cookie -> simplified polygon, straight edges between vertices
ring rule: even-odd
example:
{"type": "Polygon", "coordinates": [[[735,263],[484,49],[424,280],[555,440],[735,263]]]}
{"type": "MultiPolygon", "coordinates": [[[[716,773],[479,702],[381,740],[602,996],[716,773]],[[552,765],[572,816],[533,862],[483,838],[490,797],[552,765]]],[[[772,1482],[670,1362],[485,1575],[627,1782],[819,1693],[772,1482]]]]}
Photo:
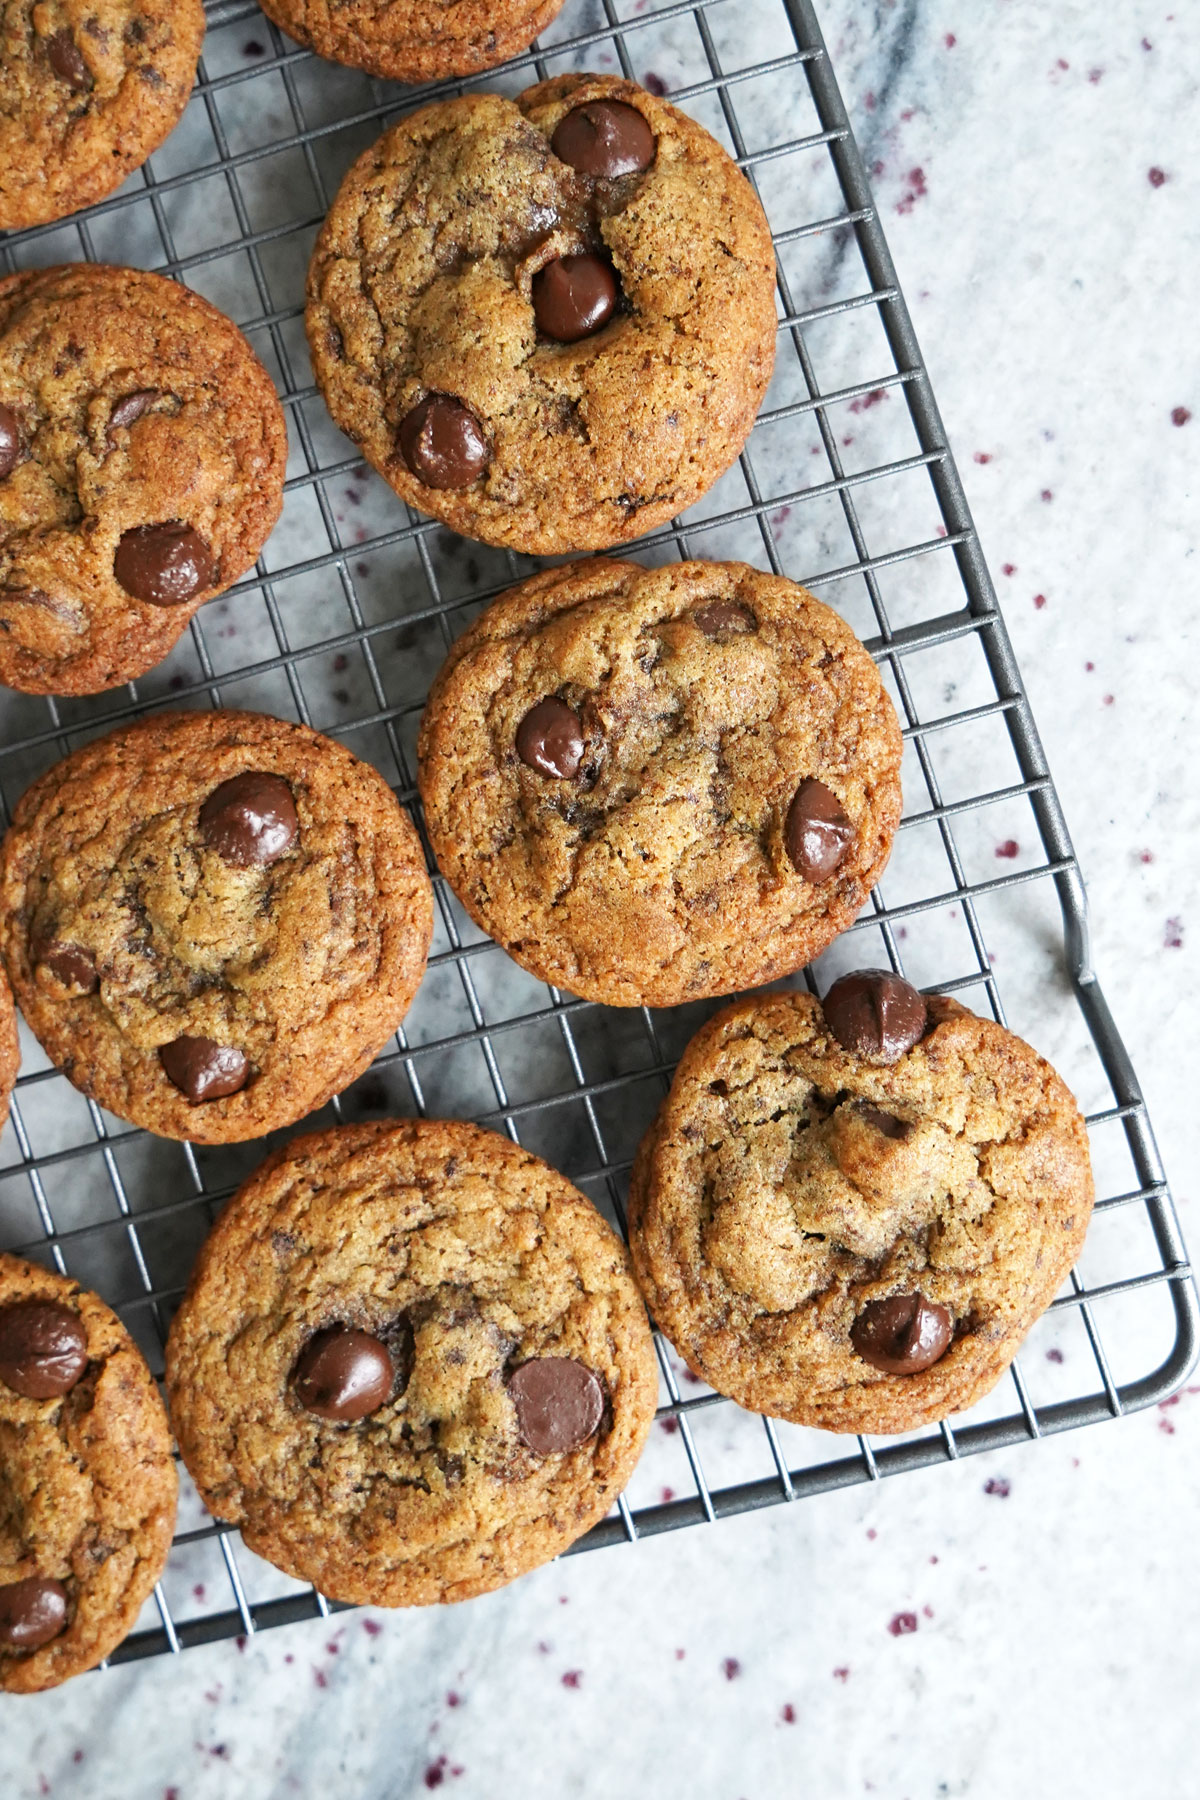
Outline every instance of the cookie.
{"type": "Polygon", "coordinates": [[[561,9],[564,0],[508,0],[502,5],[488,5],[479,0],[272,0],[262,8],[292,38],[330,60],[363,70],[378,77],[413,83],[466,75],[491,68],[524,50],[561,9]]]}
{"type": "Polygon", "coordinates": [[[269,376],[236,326],[201,297],[159,275],[115,267],[75,264],[0,279],[0,681],[27,692],[69,695],[94,692],[136,678],[167,655],[197,608],[250,569],[280,513],[288,442],[281,407],[269,376]]]}
{"type": "Polygon", "coordinates": [[[73,1280],[8,1255],[0,1255],[0,1486],[5,1500],[0,1522],[0,1690],[29,1693],[55,1686],[106,1658],[132,1627],[164,1567],[175,1521],[177,1482],[165,1409],[145,1361],[114,1312],[73,1280]]]}
{"type": "Polygon", "coordinates": [[[7,1122],[12,1091],[16,1081],[20,1058],[16,1018],[11,990],[2,970],[0,970],[0,1131],[7,1122]]]}
{"type": "Polygon", "coordinates": [[[631,1246],[639,1283],[658,1326],[705,1381],[740,1404],[795,1423],[843,1432],[902,1433],[970,1407],[998,1382],[1034,1321],[1051,1302],[1081,1250],[1094,1198],[1086,1128],[1071,1094],[1052,1068],[1021,1039],[947,998],[925,997],[895,975],[869,970],[843,978],[819,1001],[805,992],[741,999],[713,1018],[688,1045],[662,1109],[637,1154],[630,1199],[631,1246]]]}
{"type": "Polygon", "coordinates": [[[183,112],[192,90],[205,27],[201,0],[7,0],[0,26],[0,231],[55,221],[108,195],[164,141],[183,112]]]}
{"type": "Polygon", "coordinates": [[[396,1030],[421,980],[433,924],[431,892],[417,835],[381,775],[340,746],[305,727],[245,712],[159,713],[80,748],[39,778],[16,808],[0,861],[4,956],[21,1010],[46,1052],[78,1088],[121,1118],[164,1136],[214,1144],[252,1138],[301,1118],[355,1080],[396,1030]]]}
{"type": "Polygon", "coordinates": [[[420,735],[420,783],[431,842],[441,869],[468,911],[521,965],[545,981],[606,1004],[669,1006],[758,984],[803,966],[855,918],[886,861],[901,809],[899,726],[872,659],[839,617],[797,585],[741,564],[687,563],[652,569],[599,558],[543,572],[500,597],[455,644],[431,691],[420,735]]]}
{"type": "Polygon", "coordinates": [[[172,1420],[185,1462],[209,1510],[240,1527],[251,1550],[340,1600],[394,1606],[461,1600],[497,1587],[557,1555],[608,1512],[631,1474],[654,1415],[657,1383],[651,1336],[624,1247],[588,1201],[555,1171],[508,1140],[468,1123],[417,1120],[341,1127],[297,1139],[268,1159],[233,1198],[201,1252],[167,1346],[167,1387],[172,1420]]]}
{"type": "Polygon", "coordinates": [[[734,460],[750,430],[771,374],[776,329],[774,255],[763,210],[748,183],[714,139],[684,114],[630,82],[604,76],[563,75],[511,98],[476,93],[428,106],[394,125],[348,172],[320,235],[309,270],[307,324],[314,371],[335,422],[405,501],[470,537],[534,554],[618,545],[660,525],[695,501],[734,460]]]}

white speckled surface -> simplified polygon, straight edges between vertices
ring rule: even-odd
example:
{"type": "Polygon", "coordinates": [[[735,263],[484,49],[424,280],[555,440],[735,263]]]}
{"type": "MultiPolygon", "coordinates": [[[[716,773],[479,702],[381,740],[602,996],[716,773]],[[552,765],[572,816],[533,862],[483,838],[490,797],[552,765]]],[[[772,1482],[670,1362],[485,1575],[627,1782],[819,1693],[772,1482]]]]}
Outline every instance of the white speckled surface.
{"type": "MultiPolygon", "coordinates": [[[[3,1704],[0,1793],[122,1800],[270,1800],[294,1794],[397,1800],[439,1788],[461,1800],[559,1800],[563,1796],[768,1800],[875,1793],[897,1799],[1182,1795],[1195,1788],[1191,1724],[1200,1665],[1195,1507],[1200,1484],[1200,1392],[1162,1410],[1032,1447],[555,1565],[505,1593],[457,1609],[411,1616],[350,1615],[80,1680],[65,1692],[3,1704]],[[900,1613],[914,1614],[916,1632],[888,1631],[900,1613]]],[[[1194,130],[1200,18],[1141,0],[1101,8],[1082,0],[824,0],[821,15],[845,96],[876,177],[876,192],[1091,890],[1097,961],[1143,1080],[1187,1231],[1200,1136],[1191,1067],[1197,1051],[1197,698],[1196,468],[1200,407],[1194,280],[1200,257],[1194,130]]],[[[1045,910],[999,929],[1023,1029],[1050,1050],[1062,994],[1041,992],[1054,953],[1053,918],[1045,910]]],[[[658,30],[661,78],[673,84],[674,27],[658,30]]]]}

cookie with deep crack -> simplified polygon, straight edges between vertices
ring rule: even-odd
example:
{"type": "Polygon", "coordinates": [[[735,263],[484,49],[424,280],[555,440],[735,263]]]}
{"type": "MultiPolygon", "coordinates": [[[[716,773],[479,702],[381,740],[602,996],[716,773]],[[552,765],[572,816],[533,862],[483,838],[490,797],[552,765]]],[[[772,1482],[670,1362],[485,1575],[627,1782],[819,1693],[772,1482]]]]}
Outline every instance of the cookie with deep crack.
{"type": "Polygon", "coordinates": [[[29,1693],[52,1687],[97,1664],[126,1636],[164,1567],[174,1526],[177,1482],[165,1409],[145,1361],[120,1321],[100,1300],[73,1280],[11,1256],[0,1254],[0,1483],[5,1499],[0,1524],[0,1690],[29,1693]]]}
{"type": "Polygon", "coordinates": [[[854,919],[886,862],[901,809],[899,725],[874,664],[848,625],[804,589],[741,564],[689,563],[650,568],[598,558],[546,571],[500,597],[454,645],[432,688],[420,731],[419,776],[429,833],[440,868],[473,918],[524,967],[552,984],[610,1005],[672,1005],[756,985],[801,967],[854,919]]]}
{"type": "Polygon", "coordinates": [[[164,141],[184,111],[194,83],[205,26],[202,0],[6,0],[0,19],[0,231],[55,221],[108,195],[164,141]]]}
{"type": "Polygon", "coordinates": [[[160,713],[83,746],[40,778],[18,803],[0,862],[4,957],[22,1013],[48,1054],[77,1087],[118,1116],[165,1136],[215,1144],[251,1138],[297,1120],[349,1085],[368,1065],[402,1020],[422,976],[432,928],[431,891],[417,834],[380,774],[340,745],[302,726],[252,713],[160,713]]]}
{"type": "Polygon", "coordinates": [[[288,442],[281,406],[267,372],[236,325],[200,296],[157,274],[101,265],[77,264],[23,272],[0,281],[0,681],[28,692],[70,695],[95,692],[137,677],[167,656],[197,608],[251,568],[280,513],[288,442]]]}
{"type": "Polygon", "coordinates": [[[426,107],[397,123],[349,170],[323,228],[309,270],[307,324],[314,369],[332,416],[403,499],[470,537],[536,554],[599,548],[635,538],[690,506],[735,459],[752,425],[771,373],[776,329],[774,259],[769,229],[754,191],[718,143],[686,115],[630,82],[595,75],[564,75],[510,98],[476,93],[426,107]]]}
{"type": "Polygon", "coordinates": [[[267,1160],[240,1190],[205,1243],[166,1349],[169,1406],[183,1458],[210,1511],[238,1525],[253,1551],[336,1599],[395,1606],[461,1600],[497,1587],[555,1556],[606,1514],[628,1480],[653,1418],[658,1381],[649,1328],[622,1243],[587,1200],[561,1176],[507,1139],[463,1122],[395,1121],[337,1128],[297,1139],[267,1160]]]}
{"type": "Polygon", "coordinates": [[[946,998],[927,997],[889,972],[861,971],[836,982],[821,1002],[804,992],[743,999],[717,1014],[692,1040],[636,1160],[630,1198],[630,1232],[635,1271],[656,1323],[692,1367],[719,1392],[766,1414],[833,1431],[897,1434],[968,1408],[997,1384],[1037,1317],[1048,1307],[1081,1250],[1094,1198],[1085,1123],[1068,1089],[1049,1064],[1017,1036],[946,998]]]}
{"type": "Polygon", "coordinates": [[[562,8],[563,0],[503,0],[503,4],[489,4],[482,0],[269,0],[262,10],[293,38],[328,59],[360,69],[378,77],[412,83],[471,74],[491,68],[526,49],[562,8]]]}

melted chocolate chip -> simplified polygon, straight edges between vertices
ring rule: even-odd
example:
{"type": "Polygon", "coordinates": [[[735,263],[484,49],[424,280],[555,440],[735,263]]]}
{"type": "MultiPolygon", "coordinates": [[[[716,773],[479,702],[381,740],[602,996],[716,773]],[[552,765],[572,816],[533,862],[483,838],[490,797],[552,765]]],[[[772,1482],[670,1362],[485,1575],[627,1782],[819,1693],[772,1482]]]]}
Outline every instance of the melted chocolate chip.
{"type": "Polygon", "coordinates": [[[891,1374],[910,1375],[924,1371],[940,1360],[951,1344],[954,1325],[948,1309],[939,1304],[930,1302],[918,1292],[869,1302],[858,1316],[851,1330],[851,1340],[857,1353],[874,1367],[891,1374]]]}
{"type": "Polygon", "coordinates": [[[891,1140],[902,1141],[911,1134],[912,1126],[910,1122],[902,1120],[870,1104],[863,1103],[857,1109],[861,1118],[884,1136],[891,1140]]]}
{"type": "Polygon", "coordinates": [[[455,490],[470,486],[483,473],[490,461],[491,453],[479,421],[473,412],[458,399],[441,393],[427,395],[406,416],[399,427],[399,446],[407,467],[425,486],[440,490],[455,490]]]}
{"type": "Polygon", "coordinates": [[[318,1332],[306,1345],[292,1370],[291,1383],[297,1398],[306,1409],[324,1418],[345,1423],[360,1419],[379,1409],[391,1396],[396,1374],[385,1344],[364,1331],[339,1325],[318,1332]]]}
{"type": "Polygon", "coordinates": [[[705,636],[714,638],[729,632],[744,634],[757,629],[757,620],[751,610],[738,602],[726,599],[717,599],[695,610],[690,617],[705,636]]]}
{"type": "Polygon", "coordinates": [[[132,392],[117,401],[113,407],[110,417],[108,431],[108,441],[110,448],[114,445],[114,433],[123,429],[127,429],[147,412],[160,397],[160,390],[145,389],[132,392]]]}
{"type": "Polygon", "coordinates": [[[572,343],[596,332],[611,318],[617,302],[618,284],[612,266],[602,257],[589,253],[560,257],[546,265],[534,278],[532,285],[533,308],[538,326],[548,336],[559,342],[572,343]]]}
{"type": "Polygon", "coordinates": [[[584,103],[566,114],[553,133],[551,147],[556,157],[581,173],[594,177],[611,179],[644,170],[653,162],[656,149],[655,136],[643,115],[630,104],[609,100],[596,100],[584,103]]]}
{"type": "Polygon", "coordinates": [[[525,764],[547,778],[569,779],[575,776],[582,760],[584,741],[580,720],[574,711],[562,700],[551,697],[538,702],[522,719],[516,733],[517,753],[525,764]]]}
{"type": "Polygon", "coordinates": [[[194,528],[178,520],[132,528],[121,536],[114,559],[114,573],[119,585],[134,598],[157,606],[171,606],[186,603],[198,593],[215,584],[217,569],[209,546],[194,528]]]}
{"type": "Polygon", "coordinates": [[[518,1429],[523,1442],[540,1456],[571,1450],[585,1442],[598,1429],[604,1409],[604,1391],[595,1373],[575,1358],[547,1357],[524,1362],[509,1375],[506,1385],[517,1409],[518,1429]]]}
{"type": "Polygon", "coordinates": [[[808,883],[819,884],[829,879],[842,863],[854,841],[856,833],[853,825],[837,798],[825,784],[815,779],[805,779],[797,788],[786,817],[784,836],[786,852],[798,873],[808,883]]]}
{"type": "Polygon", "coordinates": [[[22,447],[19,422],[15,413],[6,405],[0,404],[0,479],[6,478],[12,471],[19,459],[22,447]]]}
{"type": "Polygon", "coordinates": [[[220,784],[203,804],[198,818],[206,845],[218,853],[226,863],[239,868],[269,865],[287,852],[296,840],[299,825],[291,788],[281,777],[261,771],[247,771],[220,784]]]}
{"type": "Polygon", "coordinates": [[[53,940],[33,946],[33,960],[37,966],[44,968],[66,987],[82,994],[93,994],[99,988],[99,978],[94,957],[91,952],[76,944],[53,940]]]}
{"type": "Polygon", "coordinates": [[[61,1582],[37,1575],[0,1586],[0,1646],[21,1650],[37,1649],[59,1635],[65,1626],[67,1611],[67,1590],[61,1582]]]}
{"type": "Polygon", "coordinates": [[[59,1397],[70,1391],[82,1376],[88,1361],[86,1330],[77,1314],[58,1302],[33,1297],[0,1308],[0,1379],[16,1393],[37,1400],[59,1397]]]}
{"type": "Polygon", "coordinates": [[[865,970],[846,975],[832,986],[822,1002],[826,1024],[844,1049],[867,1060],[894,1063],[921,1039],[928,1025],[928,1011],[925,997],[907,982],[888,971],[865,970]]]}
{"type": "Polygon", "coordinates": [[[251,1068],[241,1049],[221,1045],[204,1037],[182,1036],[159,1049],[160,1063],[169,1080],[193,1103],[211,1101],[237,1093],[245,1086],[251,1068]]]}
{"type": "Polygon", "coordinates": [[[92,78],[82,54],[68,29],[61,29],[47,40],[47,56],[52,69],[76,91],[87,91],[93,86],[92,78]]]}

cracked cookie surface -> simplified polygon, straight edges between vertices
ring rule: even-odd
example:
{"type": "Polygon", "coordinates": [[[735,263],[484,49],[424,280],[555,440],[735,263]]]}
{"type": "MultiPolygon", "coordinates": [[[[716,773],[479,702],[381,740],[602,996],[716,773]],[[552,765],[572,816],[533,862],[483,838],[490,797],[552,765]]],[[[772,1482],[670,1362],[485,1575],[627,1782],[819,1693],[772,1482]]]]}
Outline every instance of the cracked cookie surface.
{"type": "Polygon", "coordinates": [[[509,98],[474,94],[424,108],[393,127],[349,171],[318,240],[309,272],[307,326],[315,374],[334,420],[405,501],[469,536],[539,554],[599,548],[637,537],[692,504],[734,460],[752,425],[772,370],[776,326],[774,257],[767,223],[752,188],[714,139],[680,112],[635,85],[609,77],[566,75],[509,98]],[[616,286],[616,312],[573,342],[555,341],[539,325],[538,282],[550,266],[579,256],[616,286]],[[432,395],[471,420],[471,457],[458,468],[414,471],[413,448],[401,428],[432,395]],[[591,143],[562,139],[564,121],[608,109],[591,143]],[[610,177],[572,166],[567,157],[626,170],[610,177]]]}
{"type": "Polygon", "coordinates": [[[7,1309],[39,1301],[66,1310],[81,1341],[79,1373],[67,1392],[39,1399],[14,1391],[0,1366],[0,1678],[0,1689],[30,1693],[52,1687],[103,1660],[127,1634],[165,1565],[175,1519],[177,1480],[165,1410],[145,1361],[118,1318],[97,1297],[72,1280],[8,1255],[0,1255],[0,1337],[7,1337],[7,1309]],[[58,1633],[37,1646],[11,1643],[9,1589],[40,1578],[55,1587],[65,1617],[58,1633]]]}
{"type": "Polygon", "coordinates": [[[480,0],[270,0],[263,10],[289,35],[322,56],[386,79],[419,82],[489,69],[525,49],[560,10],[564,0],[506,0],[501,6],[480,0]]]}
{"type": "Polygon", "coordinates": [[[163,142],[181,116],[192,90],[205,27],[202,0],[4,0],[0,7],[0,229],[9,230],[57,220],[109,194],[163,142]]]}
{"type": "Polygon", "coordinates": [[[122,1118],[165,1136],[217,1143],[251,1138],[296,1120],[343,1089],[365,1069],[403,1018],[423,973],[432,925],[431,891],[417,834],[380,774],[339,745],[304,727],[252,713],[161,713],[84,746],[43,775],[20,801],[3,849],[4,956],[22,1012],[47,1053],[80,1089],[122,1118]],[[249,775],[265,779],[290,816],[255,836],[254,821],[270,809],[232,784],[249,775]]]}
{"type": "Polygon", "coordinates": [[[656,1323],[706,1382],[743,1405],[797,1423],[837,1431],[901,1433],[968,1407],[995,1386],[1036,1318],[1048,1307],[1081,1249],[1094,1198],[1086,1130],[1074,1099],[1054,1070],[1021,1039],[945,998],[929,998],[926,1034],[889,1065],[843,1050],[813,995],[788,993],[738,1001],[709,1021],[686,1049],[666,1100],[637,1154],[630,1195],[630,1238],[636,1273],[656,1323]],[[889,1373],[860,1354],[853,1334],[887,1302],[917,1295],[948,1318],[944,1353],[913,1373],[889,1373]]]}
{"type": "Polygon", "coordinates": [[[872,659],[840,617],[795,584],[740,564],[686,563],[650,570],[628,562],[600,559],[544,572],[502,596],[458,639],[432,688],[421,727],[419,780],[437,864],[474,919],[529,971],[576,994],[615,1005],[671,1005],[759,984],[804,965],[852,921],[885,864],[901,808],[899,726],[872,659]],[[806,782],[822,786],[844,819],[840,861],[808,880],[789,852],[789,821],[799,788],[806,782]],[[579,754],[561,777],[526,762],[519,743],[528,715],[548,699],[561,706],[579,754]]]}
{"type": "Polygon", "coordinates": [[[406,1606],[461,1599],[493,1589],[558,1554],[608,1511],[629,1478],[653,1417],[658,1382],[650,1332],[624,1247],[590,1203],[559,1174],[508,1140],[463,1122],[397,1121],[339,1128],[297,1139],[270,1158],[236,1195],[204,1246],[168,1341],[167,1382],[172,1419],[185,1462],[210,1510],[237,1524],[254,1552],[338,1599],[406,1606]],[[338,1327],[386,1345],[392,1374],[367,1415],[338,1422],[305,1406],[294,1373],[317,1335],[338,1327]],[[534,1375],[566,1364],[594,1391],[598,1405],[550,1443],[529,1404],[534,1375]]]}
{"type": "Polygon", "coordinates": [[[280,513],[288,442],[280,403],[265,369],[236,325],[199,296],[156,274],[100,265],[77,264],[17,274],[0,282],[0,682],[31,693],[86,694],[135,678],[167,655],[197,608],[250,569],[280,513]]]}

